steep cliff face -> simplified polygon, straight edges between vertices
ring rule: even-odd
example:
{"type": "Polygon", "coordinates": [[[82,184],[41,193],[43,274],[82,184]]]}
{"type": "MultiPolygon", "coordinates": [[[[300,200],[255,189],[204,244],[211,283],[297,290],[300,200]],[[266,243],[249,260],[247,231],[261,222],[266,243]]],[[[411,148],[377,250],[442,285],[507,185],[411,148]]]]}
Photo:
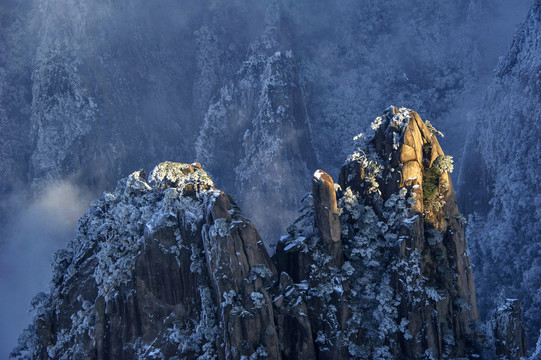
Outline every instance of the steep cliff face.
{"type": "MultiPolygon", "coordinates": [[[[405,102],[421,110],[449,130],[464,128],[455,124],[464,118],[444,115],[470,93],[479,78],[481,59],[487,59],[478,37],[485,27],[478,26],[480,17],[499,24],[496,10],[512,0],[501,0],[488,4],[481,0],[446,1],[440,4],[428,4],[424,1],[411,1],[406,5],[399,1],[344,1],[339,7],[332,1],[321,1],[315,6],[312,1],[185,1],[155,7],[141,0],[107,1],[26,0],[8,1],[0,9],[2,20],[2,50],[0,58],[0,125],[6,140],[0,144],[2,166],[11,176],[0,179],[2,194],[10,194],[13,189],[31,185],[35,191],[52,179],[77,176],[79,182],[99,192],[133,169],[152,165],[164,158],[182,157],[193,158],[194,143],[205,122],[205,115],[224,102],[221,91],[231,85],[252,88],[246,101],[234,101],[228,105],[232,111],[258,113],[249,103],[259,104],[261,90],[267,77],[236,75],[246,62],[267,60],[279,50],[283,56],[290,49],[296,60],[284,68],[295,68],[277,76],[297,89],[283,91],[292,97],[295,131],[306,133],[306,112],[317,131],[311,141],[318,144],[315,150],[321,166],[334,170],[350,151],[350,128],[364,128],[387,102],[405,102]],[[283,33],[278,45],[261,46],[266,26],[266,19],[279,17],[283,33]],[[404,21],[381,21],[391,13],[399,14],[404,21]]],[[[236,161],[256,156],[253,150],[245,154],[240,140],[234,150],[236,161]]],[[[258,181],[249,170],[242,176],[247,188],[258,181]]],[[[297,177],[281,187],[282,194],[303,181],[297,177]]],[[[219,181],[231,172],[218,173],[217,168],[209,164],[208,168],[219,181]]],[[[314,155],[303,154],[303,161],[310,165],[314,155]]],[[[237,128],[224,136],[238,139],[237,128]]],[[[273,141],[291,142],[288,136],[273,141]]],[[[295,160],[292,169],[299,169],[300,162],[295,160]]],[[[268,139],[254,134],[254,141],[268,139]]],[[[211,156],[220,158],[218,147],[211,156]]],[[[249,125],[242,128],[255,134],[249,125]]]]}
{"type": "Polygon", "coordinates": [[[35,322],[29,329],[24,344],[13,353],[14,358],[94,359],[173,358],[239,358],[256,354],[279,358],[280,349],[271,300],[276,294],[271,295],[267,289],[277,278],[277,273],[256,230],[231,203],[230,196],[214,188],[213,183],[198,164],[162,163],[153,170],[147,182],[144,171],[139,171],[120,181],[115,191],[92,203],[92,207],[80,221],[76,236],[67,250],[59,251],[55,256],[51,295],[39,295],[35,301],[38,312],[35,322]]]}
{"type": "Polygon", "coordinates": [[[155,168],[146,180],[144,171],[137,171],[119,182],[116,190],[93,202],[90,210],[80,220],[76,236],[67,249],[56,252],[50,294],[39,294],[34,300],[36,318],[20,339],[19,347],[11,354],[13,359],[120,359],[143,358],[294,359],[449,358],[478,355],[477,313],[474,286],[460,217],[449,178],[450,164],[436,141],[435,130],[425,124],[413,110],[391,108],[374,122],[375,136],[343,165],[338,185],[321,169],[314,174],[311,195],[306,195],[301,217],[289,228],[289,235],[282,237],[272,262],[254,225],[242,216],[231,196],[218,190],[199,164],[162,163],[155,168]]]}
{"type": "MultiPolygon", "coordinates": [[[[480,50],[479,36],[484,21],[495,23],[492,11],[508,1],[516,6],[518,0],[462,0],[428,4],[424,1],[346,1],[337,6],[334,1],[261,1],[185,1],[156,6],[145,1],[27,0],[4,2],[0,8],[1,23],[0,44],[0,163],[4,175],[0,180],[0,204],[18,188],[28,194],[47,186],[48,181],[75,176],[77,184],[99,192],[132,170],[154,164],[165,158],[200,158],[222,188],[239,189],[236,198],[253,219],[261,223],[261,234],[275,234],[284,230],[298,195],[310,188],[301,180],[310,174],[317,154],[317,163],[332,173],[350,151],[350,129],[363,129],[388,100],[418,107],[443,129],[461,129],[466,117],[447,115],[477,85],[486,55],[480,50]],[[273,221],[260,220],[278,213],[272,209],[281,209],[273,221]]],[[[512,188],[512,201],[528,210],[517,212],[505,205],[494,205],[514,218],[512,230],[505,230],[509,238],[525,229],[532,229],[527,236],[538,233],[537,223],[522,221],[539,208],[522,204],[520,190],[535,191],[531,174],[525,177],[510,172],[508,178],[528,180],[512,188]]],[[[520,63],[524,58],[535,69],[536,7],[516,48],[532,49],[530,53],[519,51],[509,64],[520,63]]],[[[523,132],[531,138],[520,146],[518,126],[506,143],[518,144],[515,150],[497,156],[505,159],[537,146],[535,132],[523,132]]],[[[524,302],[525,318],[534,320],[530,333],[536,332],[537,298],[517,294],[524,302]]],[[[507,287],[516,288],[521,281],[529,284],[522,294],[534,287],[538,266],[535,259],[530,270],[507,287]]],[[[495,219],[493,228],[473,221],[472,234],[498,228],[488,238],[498,238],[502,223],[495,219]]],[[[470,178],[477,177],[479,167],[488,174],[476,183],[491,183],[486,165],[476,167],[474,160],[470,178]]],[[[534,90],[536,74],[534,69],[519,81],[534,90]]],[[[519,167],[536,169],[536,158],[529,157],[519,167]]],[[[483,271],[488,279],[499,273],[491,268],[483,271]]],[[[506,245],[505,253],[527,253],[506,245]]],[[[505,258],[497,258],[490,264],[503,263],[512,267],[505,258]]],[[[336,215],[327,215],[330,230],[336,215]]],[[[496,97],[489,109],[496,109],[500,99],[496,97]]],[[[522,87],[507,86],[502,94],[522,87]]],[[[271,245],[278,237],[268,237],[264,241],[271,245]]],[[[538,253],[533,241],[530,253],[538,253]]],[[[502,276],[494,281],[510,282],[502,276]]],[[[484,294],[494,290],[487,285],[484,294]]],[[[327,235],[336,240],[335,231],[327,235]]],[[[485,204],[491,199],[486,191],[485,204]]],[[[500,194],[508,193],[502,185],[500,194]]],[[[484,259],[493,255],[483,252],[484,259]]],[[[6,214],[2,207],[0,219],[6,214]]]]}
{"type": "Polygon", "coordinates": [[[462,224],[449,174],[452,169],[451,160],[444,155],[436,139],[436,130],[423,122],[414,111],[392,107],[374,122],[375,136],[349,158],[341,170],[335,198],[335,186],[330,176],[321,172],[315,173],[313,196],[300,219],[289,230],[289,236],[280,242],[275,256],[280,269],[289,272],[295,282],[307,284],[305,295],[317,349],[319,358],[436,358],[474,356],[480,351],[476,324],[479,320],[472,273],[462,224]]]}
{"type": "Polygon", "coordinates": [[[310,168],[315,166],[315,158],[303,91],[300,85],[295,60],[289,42],[290,30],[282,8],[276,4],[267,10],[267,27],[262,37],[252,43],[247,57],[233,82],[221,88],[219,100],[209,108],[196,143],[196,159],[206,165],[222,185],[236,190],[236,195],[242,208],[262,223],[258,226],[273,247],[281,232],[295,217],[291,209],[296,208],[297,200],[307,189],[297,180],[308,177],[310,168]],[[234,174],[226,169],[235,169],[234,174]]]}
{"type": "Polygon", "coordinates": [[[495,348],[495,352],[498,357],[511,360],[518,360],[525,357],[527,348],[525,333],[522,321],[522,317],[520,303],[517,299],[506,299],[498,308],[493,315],[495,348]]]}
{"type": "Polygon", "coordinates": [[[541,61],[539,44],[541,37],[541,1],[533,1],[527,20],[518,30],[508,54],[500,61],[490,88],[487,93],[482,108],[474,117],[475,123],[470,132],[460,176],[460,193],[464,209],[470,213],[469,235],[477,278],[484,279],[478,283],[480,305],[485,316],[497,305],[493,302],[499,295],[520,300],[530,344],[534,344],[541,327],[541,303],[538,296],[540,288],[538,279],[541,274],[539,234],[541,230],[541,188],[538,180],[541,169],[539,154],[541,147],[541,124],[539,120],[541,87],[539,81],[541,61]]]}

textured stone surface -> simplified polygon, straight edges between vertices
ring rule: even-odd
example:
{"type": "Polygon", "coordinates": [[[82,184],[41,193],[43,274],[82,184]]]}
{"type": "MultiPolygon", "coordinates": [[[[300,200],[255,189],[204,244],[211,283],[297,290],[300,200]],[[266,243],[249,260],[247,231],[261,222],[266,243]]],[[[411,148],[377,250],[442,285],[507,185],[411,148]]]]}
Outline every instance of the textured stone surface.
{"type": "MultiPolygon", "coordinates": [[[[75,240],[71,242],[69,249],[57,253],[51,295],[42,295],[40,313],[33,325],[36,329],[33,335],[40,344],[29,353],[30,358],[49,359],[122,359],[144,358],[157,359],[179,357],[194,358],[201,356],[224,359],[266,355],[274,359],[281,359],[280,338],[287,338],[274,323],[274,302],[278,275],[254,226],[242,217],[227,195],[215,189],[211,180],[199,165],[164,162],[152,171],[147,184],[144,171],[139,171],[120,181],[115,191],[92,203],[92,207],[81,220],[75,240]]],[[[307,327],[293,314],[285,315],[277,319],[283,323],[300,323],[297,328],[307,327]]],[[[20,349],[14,352],[15,358],[21,358],[25,352],[20,349]]],[[[281,294],[286,302],[294,301],[287,295],[281,294]]]]}
{"type": "Polygon", "coordinates": [[[444,156],[435,135],[437,131],[422,121],[418,114],[411,110],[392,107],[374,122],[375,136],[347,160],[340,173],[337,210],[340,215],[342,252],[340,261],[333,257],[338,253],[329,247],[328,217],[331,212],[334,193],[330,197],[332,180],[327,174],[319,171],[314,175],[312,196],[298,220],[289,230],[289,236],[279,243],[275,257],[279,269],[289,272],[296,282],[309,284],[305,295],[318,357],[336,359],[389,357],[410,359],[428,357],[440,358],[473,356],[481,352],[477,329],[478,315],[473,278],[462,225],[448,171],[452,171],[452,161],[444,156]],[[309,226],[312,217],[315,227],[309,226]]]}
{"type": "MultiPolygon", "coordinates": [[[[280,239],[272,262],[254,225],[242,216],[231,196],[214,188],[213,182],[199,164],[160,163],[150,174],[148,183],[142,170],[119,182],[117,189],[96,201],[81,220],[76,238],[67,250],[56,254],[52,293],[42,297],[37,318],[28,330],[27,346],[35,343],[30,356],[78,359],[189,358],[244,359],[248,358],[291,359],[451,358],[474,356],[479,353],[475,291],[465,238],[448,173],[453,168],[436,141],[434,129],[424,124],[413,110],[390,108],[375,123],[375,137],[347,160],[340,173],[339,187],[322,169],[315,172],[312,179],[312,193],[304,197],[301,215],[288,229],[288,234],[280,239]],[[424,188],[431,184],[432,193],[428,197],[424,188]]],[[[23,359],[24,347],[15,351],[15,359],[23,359]]]]}
{"type": "Polygon", "coordinates": [[[527,345],[526,340],[526,336],[522,321],[520,301],[516,299],[506,299],[504,303],[500,305],[493,315],[494,327],[494,337],[497,357],[512,360],[518,360],[526,356],[527,345]]]}
{"type": "Polygon", "coordinates": [[[334,261],[336,266],[341,266],[343,261],[342,256],[341,229],[336,199],[336,194],[333,180],[328,174],[321,170],[317,170],[314,174],[312,181],[312,195],[314,200],[315,220],[314,226],[318,229],[321,239],[326,245],[334,261]]]}

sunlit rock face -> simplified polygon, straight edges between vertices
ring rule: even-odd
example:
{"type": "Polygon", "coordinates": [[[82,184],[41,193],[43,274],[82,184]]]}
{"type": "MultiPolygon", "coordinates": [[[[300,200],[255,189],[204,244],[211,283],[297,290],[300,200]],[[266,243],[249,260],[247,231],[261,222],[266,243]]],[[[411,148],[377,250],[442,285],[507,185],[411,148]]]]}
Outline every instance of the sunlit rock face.
{"type": "Polygon", "coordinates": [[[242,359],[248,358],[301,359],[443,358],[475,357],[479,352],[478,316],[473,279],[462,226],[448,174],[453,168],[436,141],[437,131],[411,110],[390,108],[372,124],[376,134],[353,153],[343,165],[338,185],[322,169],[313,173],[312,192],[304,196],[302,213],[279,242],[272,262],[254,225],[242,215],[232,196],[217,189],[200,164],[161,163],[148,176],[141,170],[120,181],[114,191],[93,202],[79,223],[75,238],[66,249],[56,253],[50,294],[40,294],[34,299],[37,315],[12,354],[13,358],[66,359],[197,358],[242,359]]]}
{"type": "Polygon", "coordinates": [[[374,136],[367,141],[362,135],[358,137],[362,143],[358,151],[348,158],[341,170],[335,196],[321,196],[334,186],[331,178],[322,171],[315,172],[313,196],[305,198],[306,205],[301,216],[278,245],[275,257],[279,270],[288,272],[294,281],[305,288],[304,296],[308,309],[317,353],[320,358],[366,358],[469,357],[480,353],[479,335],[476,328],[479,319],[472,272],[465,240],[462,218],[457,209],[455,197],[449,174],[452,170],[452,160],[445,156],[436,138],[438,132],[411,110],[391,107],[373,123],[374,136]],[[339,213],[341,236],[333,237],[332,216],[334,208],[339,213]],[[331,245],[341,244],[340,252],[331,245]]]}

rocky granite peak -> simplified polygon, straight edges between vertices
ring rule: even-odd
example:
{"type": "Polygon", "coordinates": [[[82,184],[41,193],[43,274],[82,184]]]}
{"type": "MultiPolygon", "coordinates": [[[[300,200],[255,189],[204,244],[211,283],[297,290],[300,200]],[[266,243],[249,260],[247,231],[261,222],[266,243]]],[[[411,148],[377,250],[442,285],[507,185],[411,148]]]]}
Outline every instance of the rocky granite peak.
{"type": "Polygon", "coordinates": [[[447,227],[446,218],[458,215],[458,211],[454,191],[449,174],[453,171],[453,162],[452,157],[444,155],[436,135],[443,135],[428,122],[424,122],[415,111],[404,108],[398,109],[392,106],[385,110],[384,114],[373,122],[371,126],[375,133],[374,137],[369,144],[361,144],[366,140],[362,134],[358,137],[362,147],[368,145],[369,153],[364,150],[355,152],[341,171],[340,178],[341,186],[352,186],[356,191],[360,191],[368,197],[375,193],[383,199],[387,199],[401,188],[406,188],[412,196],[412,209],[420,213],[435,226],[441,229],[447,227]],[[379,156],[385,163],[378,161],[379,156]]]}
{"type": "Polygon", "coordinates": [[[314,209],[315,213],[314,220],[314,226],[318,229],[320,238],[327,248],[337,266],[342,266],[342,252],[341,229],[336,197],[336,191],[334,183],[330,175],[322,170],[317,170],[314,174],[312,184],[312,194],[314,201],[314,209]]]}
{"type": "Polygon", "coordinates": [[[390,108],[374,122],[375,135],[363,143],[342,167],[338,185],[328,173],[318,169],[312,177],[312,192],[303,197],[300,215],[279,242],[271,260],[254,225],[242,215],[231,196],[217,189],[200,164],[161,163],[148,176],[141,170],[120,181],[113,193],[104,193],[80,220],[74,241],[55,255],[51,293],[38,295],[34,302],[37,315],[11,356],[15,359],[331,359],[436,359],[479,356],[478,316],[473,281],[461,220],[458,214],[449,176],[450,166],[436,140],[436,131],[411,110],[390,108]],[[429,182],[433,187],[428,198],[425,193],[429,182]]]}
{"type": "Polygon", "coordinates": [[[319,170],[314,174],[312,195],[305,198],[302,214],[278,245],[275,258],[280,270],[288,272],[297,284],[306,284],[305,296],[318,358],[329,359],[372,358],[435,358],[474,357],[481,352],[478,330],[478,314],[472,273],[465,240],[462,219],[458,212],[449,173],[452,169],[452,159],[444,155],[436,138],[439,132],[412,110],[391,107],[372,123],[373,137],[358,135],[359,147],[340,169],[339,185],[335,187],[329,175],[319,170]],[[340,236],[333,236],[333,215],[336,210],[339,218],[340,236]],[[332,244],[341,244],[339,252],[332,244]]]}
{"type": "Polygon", "coordinates": [[[217,189],[200,165],[166,162],[157,166],[146,180],[144,171],[137,171],[119,182],[115,190],[92,203],[91,207],[79,222],[75,238],[66,249],[55,253],[54,272],[50,294],[40,294],[34,301],[37,312],[36,321],[23,333],[21,344],[11,355],[17,359],[104,359],[239,358],[256,354],[279,358],[280,349],[271,300],[277,295],[266,290],[277,278],[276,270],[265,250],[261,239],[250,221],[242,217],[229,195],[217,189]]]}

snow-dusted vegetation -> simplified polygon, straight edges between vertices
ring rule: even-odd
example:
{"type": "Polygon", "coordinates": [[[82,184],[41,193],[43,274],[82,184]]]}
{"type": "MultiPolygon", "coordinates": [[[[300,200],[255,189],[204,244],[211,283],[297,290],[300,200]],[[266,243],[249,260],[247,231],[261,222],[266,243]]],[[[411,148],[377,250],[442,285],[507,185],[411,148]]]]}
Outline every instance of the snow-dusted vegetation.
{"type": "MultiPolygon", "coordinates": [[[[317,215],[318,209],[332,209],[333,205],[315,203],[313,196],[306,196],[300,216],[278,244],[276,258],[284,264],[299,284],[307,283],[307,288],[301,291],[307,304],[310,318],[315,328],[314,335],[317,350],[321,355],[357,359],[394,359],[400,354],[413,358],[451,358],[459,356],[479,356],[481,349],[476,326],[480,326],[473,290],[473,282],[462,223],[452,216],[458,215],[450,186],[437,185],[435,192],[441,197],[442,207],[436,208],[426,200],[423,207],[429,207],[433,213],[427,214],[420,202],[427,199],[417,198],[417,192],[428,184],[422,172],[434,171],[440,180],[445,178],[452,169],[450,158],[440,154],[435,136],[438,132],[418,122],[418,115],[409,109],[391,107],[373,122],[374,137],[357,136],[359,147],[341,169],[340,184],[331,190],[337,194],[337,213],[340,219],[340,237],[341,251],[333,255],[325,241],[324,224],[317,215]],[[405,178],[408,160],[406,148],[414,142],[418,147],[426,170],[419,173],[420,178],[405,178]],[[433,154],[422,152],[426,144],[432,144],[433,154]],[[426,324],[425,316],[431,317],[436,325],[426,324]],[[424,158],[435,159],[431,163],[424,158]]],[[[325,177],[318,170],[314,175],[314,181],[321,182],[325,177]]],[[[314,186],[313,194],[319,193],[314,186]]]]}
{"type": "MultiPolygon", "coordinates": [[[[17,351],[24,357],[40,344],[34,335],[51,321],[45,310],[57,306],[35,274],[46,275],[50,249],[72,236],[75,214],[44,225],[51,216],[35,221],[34,205],[58,182],[73,185],[84,210],[88,199],[105,192],[79,222],[75,240],[53,256],[52,287],[79,281],[75,274],[86,264],[85,275],[95,280],[93,293],[69,298],[78,308],[62,321],[73,323],[59,330],[57,344],[38,356],[87,356],[82,349],[96,337],[102,319],[91,310],[98,295],[106,302],[133,299],[134,271],[150,234],[164,232],[176,242],[155,244],[175,268],[187,265],[191,277],[206,275],[209,249],[220,253],[222,245],[205,249],[203,239],[235,238],[241,220],[218,217],[202,229],[201,220],[211,203],[223,197],[209,187],[224,189],[234,218],[243,210],[262,235],[261,243],[271,251],[294,219],[312,172],[320,166],[336,179],[344,158],[363,169],[363,190],[336,185],[340,221],[363,224],[342,227],[345,262],[338,265],[324,256],[317,231],[311,228],[310,198],[305,199],[302,222],[282,242],[288,252],[312,253],[318,285],[314,289],[291,274],[279,279],[280,291],[267,295],[265,286],[245,294],[221,284],[197,284],[193,300],[201,312],[188,323],[166,324],[172,344],[186,354],[213,357],[221,349],[207,342],[219,333],[218,307],[224,301],[240,319],[255,311],[268,320],[266,302],[280,303],[277,320],[306,330],[307,295],[318,299],[322,304],[348,293],[342,282],[352,277],[352,292],[371,283],[378,296],[357,302],[366,309],[348,335],[331,333],[342,310],[334,304],[325,309],[329,323],[310,336],[322,349],[340,341],[346,344],[354,331],[372,342],[365,349],[348,342],[353,352],[384,358],[393,351],[388,339],[412,340],[411,323],[395,310],[394,271],[405,271],[403,280],[414,304],[442,304],[447,296],[436,285],[427,282],[418,265],[426,254],[414,251],[398,262],[389,257],[393,243],[406,241],[400,229],[417,226],[423,217],[435,226],[423,232],[434,259],[447,239],[437,226],[445,222],[466,226],[470,249],[459,256],[472,258],[481,318],[489,326],[500,299],[519,299],[531,353],[541,328],[540,245],[541,193],[537,179],[540,173],[539,38],[540,0],[444,0],[440,1],[304,0],[185,0],[164,4],[138,0],[107,1],[83,0],[9,0],[0,6],[0,270],[0,305],[7,325],[0,328],[0,358],[6,357],[24,323],[31,292],[45,291],[32,302],[36,316],[17,351]],[[417,110],[426,120],[427,137],[438,137],[447,155],[428,144],[419,151],[432,155],[418,172],[407,166],[406,193],[387,190],[402,172],[385,164],[400,152],[405,130],[415,112],[404,108],[388,118],[377,115],[392,102],[417,110]],[[369,136],[353,134],[386,128],[388,119],[392,128],[385,157],[369,148],[369,136]],[[169,163],[148,176],[131,172],[166,160],[183,161],[199,160],[210,176],[169,163]],[[455,180],[460,211],[442,218],[454,194],[451,177],[455,180]],[[33,237],[27,243],[51,242],[26,252],[23,237],[33,237]],[[182,241],[195,233],[202,239],[188,244],[182,241]],[[81,348],[66,349],[76,338],[81,348]],[[118,178],[127,179],[113,191],[118,178]],[[208,192],[206,199],[191,196],[208,192]],[[406,212],[413,206],[420,214],[406,212]]],[[[133,337],[128,341],[137,357],[163,358],[162,345],[133,337]]],[[[272,357],[275,349],[256,346],[239,354],[245,358],[272,357]]],[[[252,265],[250,283],[271,277],[252,265]]],[[[457,346],[455,337],[442,333],[441,340],[450,349],[457,346]]],[[[136,316],[117,304],[115,311],[122,316],[136,316]]],[[[458,300],[453,305],[466,311],[472,303],[458,300]]],[[[287,340],[279,339],[286,349],[294,348],[287,340]]],[[[436,266],[440,275],[450,270],[436,266]]]]}
{"type": "Polygon", "coordinates": [[[539,184],[541,139],[540,102],[541,87],[539,82],[541,25],[539,18],[541,14],[541,1],[533,1],[526,22],[519,27],[509,53],[501,59],[482,106],[474,115],[475,125],[470,132],[464,157],[466,161],[461,169],[460,180],[461,205],[470,213],[469,219],[468,236],[472,245],[471,251],[474,263],[481,309],[486,315],[498,306],[496,301],[500,296],[520,299],[524,322],[528,335],[529,345],[533,348],[541,326],[541,285],[539,281],[541,274],[541,188],[539,184]]]}

